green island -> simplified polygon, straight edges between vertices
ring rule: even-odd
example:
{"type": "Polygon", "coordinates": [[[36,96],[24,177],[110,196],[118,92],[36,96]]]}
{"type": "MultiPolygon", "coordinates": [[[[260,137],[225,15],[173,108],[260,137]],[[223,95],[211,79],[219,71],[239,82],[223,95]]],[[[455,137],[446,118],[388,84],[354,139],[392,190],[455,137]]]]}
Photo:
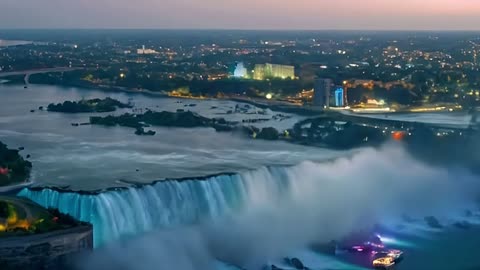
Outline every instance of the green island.
{"type": "Polygon", "coordinates": [[[19,154],[19,150],[14,149],[10,149],[4,144],[0,141],[0,186],[6,186],[25,182],[28,180],[32,166],[31,162],[26,160],[19,154]]]}
{"type": "Polygon", "coordinates": [[[210,119],[199,115],[190,111],[169,112],[165,111],[160,112],[156,112],[148,110],[148,111],[142,114],[132,114],[128,113],[118,116],[114,116],[110,115],[105,117],[94,116],[90,117],[90,124],[94,125],[113,126],[121,126],[135,128],[137,135],[152,135],[156,134],[152,131],[145,132],[143,128],[151,126],[174,127],[194,128],[195,127],[211,127],[218,131],[232,131],[236,123],[228,122],[222,118],[216,118],[210,119]]]}
{"type": "Polygon", "coordinates": [[[229,122],[222,118],[213,118],[211,119],[190,111],[166,112],[168,111],[156,112],[150,110],[142,114],[132,114],[128,113],[118,116],[109,115],[104,117],[96,116],[90,117],[90,124],[110,127],[115,126],[120,126],[134,128],[137,135],[155,135],[155,132],[151,130],[145,132],[145,128],[152,126],[167,127],[181,127],[185,128],[206,127],[214,128],[218,132],[226,132],[239,131],[253,139],[274,140],[283,140],[294,143],[317,146],[325,146],[334,148],[345,149],[367,145],[377,145],[390,138],[380,130],[372,127],[364,126],[350,122],[344,122],[340,123],[331,117],[325,116],[304,120],[298,123],[291,129],[280,131],[272,127],[259,128],[252,126],[244,126],[234,122],[229,122]]]}
{"type": "Polygon", "coordinates": [[[123,103],[117,100],[108,97],[104,99],[97,99],[81,100],[77,102],[73,101],[64,101],[66,102],[56,104],[52,103],[48,105],[47,110],[52,112],[73,113],[81,113],[104,112],[111,112],[116,111],[117,108],[132,108],[132,105],[123,103]]]}
{"type": "Polygon", "coordinates": [[[313,118],[300,121],[295,124],[292,130],[289,130],[289,135],[294,142],[306,145],[313,145],[324,146],[337,149],[350,149],[355,147],[371,145],[375,146],[379,145],[389,139],[388,135],[382,132],[382,130],[369,126],[367,126],[349,121],[338,121],[337,119],[327,116],[323,116],[321,117],[313,118]]]}

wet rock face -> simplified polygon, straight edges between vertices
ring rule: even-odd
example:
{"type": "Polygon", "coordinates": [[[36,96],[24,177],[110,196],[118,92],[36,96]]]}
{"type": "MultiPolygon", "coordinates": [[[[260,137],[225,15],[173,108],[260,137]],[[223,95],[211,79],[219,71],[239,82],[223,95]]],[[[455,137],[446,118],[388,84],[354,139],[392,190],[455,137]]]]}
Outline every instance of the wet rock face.
{"type": "Polygon", "coordinates": [[[305,269],[305,268],[302,262],[297,258],[293,258],[291,261],[292,266],[293,266],[297,269],[301,270],[305,269]]]}
{"type": "Polygon", "coordinates": [[[264,128],[258,133],[257,137],[258,139],[271,140],[278,140],[279,138],[279,133],[275,128],[271,127],[266,127],[268,128],[264,128]]]}
{"type": "Polygon", "coordinates": [[[104,99],[98,99],[82,100],[77,102],[67,101],[63,102],[65,103],[60,103],[56,104],[52,103],[47,106],[47,110],[52,112],[73,113],[78,113],[101,112],[112,112],[119,108],[132,108],[131,104],[126,104],[114,99],[110,98],[106,98],[104,99]]]}
{"type": "Polygon", "coordinates": [[[145,129],[143,128],[137,128],[135,132],[136,135],[151,136],[155,135],[156,133],[156,132],[151,130],[145,131],[145,129]]]}
{"type": "Polygon", "coordinates": [[[429,226],[433,228],[439,228],[437,229],[443,228],[443,224],[442,226],[441,224],[438,220],[438,219],[433,216],[427,216],[429,217],[425,217],[425,221],[427,224],[429,226]]]}
{"type": "Polygon", "coordinates": [[[93,228],[90,226],[81,226],[76,228],[57,231],[54,233],[42,236],[34,235],[15,237],[11,237],[10,241],[0,242],[0,269],[5,270],[13,270],[22,269],[26,270],[49,269],[56,270],[73,269],[74,257],[81,252],[89,251],[93,249],[93,228]]]}
{"type": "Polygon", "coordinates": [[[471,224],[467,221],[462,221],[454,223],[454,226],[460,229],[467,230],[471,228],[471,224]]]}
{"type": "Polygon", "coordinates": [[[284,258],[285,263],[289,265],[294,267],[295,269],[304,270],[302,269],[307,269],[301,261],[300,259],[296,258],[291,258],[293,259],[288,258],[284,258]]]}

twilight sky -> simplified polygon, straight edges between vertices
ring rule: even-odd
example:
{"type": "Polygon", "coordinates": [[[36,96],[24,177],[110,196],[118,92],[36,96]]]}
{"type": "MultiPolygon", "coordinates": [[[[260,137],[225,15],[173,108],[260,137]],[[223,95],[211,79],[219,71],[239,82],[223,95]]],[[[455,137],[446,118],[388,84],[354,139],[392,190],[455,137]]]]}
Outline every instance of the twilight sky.
{"type": "Polygon", "coordinates": [[[480,0],[0,0],[0,28],[191,28],[252,29],[363,29],[448,30],[480,30],[480,0]]]}

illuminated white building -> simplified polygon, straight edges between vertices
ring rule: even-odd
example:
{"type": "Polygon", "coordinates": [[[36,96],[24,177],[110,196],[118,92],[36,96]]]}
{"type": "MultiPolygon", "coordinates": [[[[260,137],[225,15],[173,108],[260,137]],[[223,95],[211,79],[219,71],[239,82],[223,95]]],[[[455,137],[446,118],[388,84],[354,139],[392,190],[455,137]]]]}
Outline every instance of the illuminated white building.
{"type": "Polygon", "coordinates": [[[267,63],[265,64],[259,64],[255,65],[254,74],[254,79],[259,80],[263,80],[269,78],[277,78],[288,79],[286,78],[294,79],[295,77],[295,70],[294,66],[284,65],[280,65],[267,63]]]}
{"type": "Polygon", "coordinates": [[[151,49],[145,49],[145,48],[144,44],[141,49],[137,49],[137,54],[157,54],[157,52],[155,50],[151,49]]]}

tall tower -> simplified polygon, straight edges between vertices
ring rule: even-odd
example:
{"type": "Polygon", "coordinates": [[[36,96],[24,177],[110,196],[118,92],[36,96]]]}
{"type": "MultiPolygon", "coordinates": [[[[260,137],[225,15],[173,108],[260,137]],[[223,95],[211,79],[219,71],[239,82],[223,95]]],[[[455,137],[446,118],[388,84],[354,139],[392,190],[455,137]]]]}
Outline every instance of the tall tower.
{"type": "Polygon", "coordinates": [[[334,82],[330,79],[318,79],[315,81],[314,88],[314,95],[313,102],[314,106],[319,106],[324,108],[328,108],[330,103],[330,94],[332,89],[333,83],[334,82]]]}
{"type": "Polygon", "coordinates": [[[335,104],[336,107],[343,107],[344,105],[344,91],[343,87],[339,86],[340,87],[337,87],[334,94],[335,104]]]}
{"type": "Polygon", "coordinates": [[[344,94],[343,92],[344,98],[344,106],[348,106],[348,90],[350,86],[349,81],[343,81],[343,86],[344,94]]]}

